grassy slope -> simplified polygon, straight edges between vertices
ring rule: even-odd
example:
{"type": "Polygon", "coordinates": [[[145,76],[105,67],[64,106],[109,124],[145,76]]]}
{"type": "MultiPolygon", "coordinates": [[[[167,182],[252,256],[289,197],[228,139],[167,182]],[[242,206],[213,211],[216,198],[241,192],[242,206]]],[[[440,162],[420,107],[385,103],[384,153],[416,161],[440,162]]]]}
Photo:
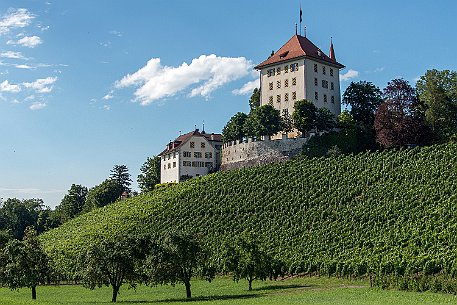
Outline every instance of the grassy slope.
{"type": "MultiPolygon", "coordinates": [[[[374,305],[421,304],[455,304],[457,296],[433,293],[416,293],[374,289],[369,288],[366,281],[352,281],[312,277],[314,278],[296,278],[283,281],[254,283],[254,288],[252,292],[247,291],[247,284],[244,280],[236,283],[227,278],[216,278],[211,284],[201,280],[192,282],[193,296],[192,304],[239,304],[243,305],[256,304],[312,304],[321,305],[334,304],[345,305],[370,304],[374,305]]],[[[74,305],[97,304],[110,304],[111,294],[110,288],[104,287],[93,291],[77,286],[62,286],[58,287],[37,287],[37,301],[30,300],[30,289],[22,289],[18,291],[11,291],[6,288],[0,288],[0,304],[17,305],[49,305],[70,304],[74,305]]],[[[161,286],[152,288],[141,286],[135,291],[122,286],[118,301],[124,304],[189,304],[185,298],[185,289],[181,284],[175,287],[169,286],[161,286]]]]}
{"type": "Polygon", "coordinates": [[[97,210],[77,218],[46,234],[42,237],[46,249],[61,266],[71,273],[74,257],[97,238],[111,236],[123,231],[141,232],[148,231],[159,233],[172,229],[205,233],[209,244],[217,252],[222,241],[246,229],[259,232],[259,240],[274,254],[288,263],[295,272],[319,269],[324,272],[366,273],[366,268],[403,269],[421,269],[430,264],[453,270],[457,267],[454,259],[457,242],[457,169],[457,144],[408,150],[370,153],[335,158],[292,161],[260,167],[218,173],[152,192],[97,210]]]}

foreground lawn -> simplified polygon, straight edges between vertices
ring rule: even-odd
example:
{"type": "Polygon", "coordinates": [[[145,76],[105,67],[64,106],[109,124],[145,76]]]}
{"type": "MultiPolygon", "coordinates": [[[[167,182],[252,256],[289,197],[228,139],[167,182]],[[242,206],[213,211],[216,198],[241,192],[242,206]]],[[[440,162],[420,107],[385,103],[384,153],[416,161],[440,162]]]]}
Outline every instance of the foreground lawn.
{"type": "MultiPolygon", "coordinates": [[[[248,292],[246,280],[235,284],[230,278],[217,278],[211,283],[194,279],[192,283],[192,291],[193,297],[190,304],[290,304],[361,304],[367,305],[381,304],[392,304],[396,305],[409,304],[457,304],[457,296],[444,294],[404,292],[392,290],[383,290],[368,287],[367,281],[353,281],[341,280],[333,278],[302,277],[278,281],[253,282],[253,291],[248,292]]],[[[37,301],[31,301],[31,293],[29,289],[22,289],[18,291],[12,291],[6,288],[0,288],[0,305],[32,304],[36,305],[47,304],[72,304],[76,305],[89,304],[110,304],[111,296],[111,289],[106,287],[92,291],[78,286],[49,286],[37,288],[37,301]]],[[[149,287],[141,286],[135,290],[122,287],[117,301],[121,304],[181,304],[188,303],[185,297],[185,289],[183,285],[178,285],[174,287],[170,286],[149,287]]]]}

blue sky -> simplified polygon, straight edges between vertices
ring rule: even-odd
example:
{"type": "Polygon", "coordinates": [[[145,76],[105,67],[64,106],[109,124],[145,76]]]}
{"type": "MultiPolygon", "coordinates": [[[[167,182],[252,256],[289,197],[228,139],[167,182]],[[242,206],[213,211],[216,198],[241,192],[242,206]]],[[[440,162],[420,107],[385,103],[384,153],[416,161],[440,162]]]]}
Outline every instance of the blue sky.
{"type": "Polygon", "coordinates": [[[56,206],[73,182],[91,187],[105,180],[114,164],[127,164],[134,181],[145,158],[159,153],[167,142],[205,122],[206,132],[219,132],[230,117],[238,111],[248,112],[249,92],[259,77],[252,67],[268,57],[272,50],[277,50],[294,34],[301,4],[309,38],[326,53],[332,35],[338,61],[347,66],[342,72],[341,93],[351,81],[369,80],[382,89],[393,78],[403,77],[412,83],[429,68],[457,70],[457,44],[455,39],[457,2],[452,0],[418,1],[294,1],[157,1],[138,0],[110,1],[1,0],[0,8],[0,197],[41,198],[51,207],[56,206]]]}

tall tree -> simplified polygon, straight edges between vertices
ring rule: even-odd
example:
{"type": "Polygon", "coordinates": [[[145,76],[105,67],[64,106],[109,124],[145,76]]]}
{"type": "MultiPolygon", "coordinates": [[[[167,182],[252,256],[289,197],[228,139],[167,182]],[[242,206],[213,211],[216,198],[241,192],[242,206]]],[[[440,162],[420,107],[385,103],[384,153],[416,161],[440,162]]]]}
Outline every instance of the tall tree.
{"type": "Polygon", "coordinates": [[[132,192],[131,191],[130,186],[132,181],[130,177],[131,177],[127,166],[125,165],[115,165],[111,171],[110,178],[111,179],[115,181],[120,185],[122,186],[122,190],[120,194],[118,195],[120,196],[122,192],[126,191],[128,193],[132,192]]]}
{"type": "Polygon", "coordinates": [[[75,217],[81,213],[83,209],[88,191],[88,189],[82,185],[72,184],[68,192],[63,198],[59,206],[57,206],[55,211],[58,215],[62,223],[63,223],[75,217]]]}
{"type": "Polygon", "coordinates": [[[251,111],[255,109],[260,106],[260,101],[261,93],[260,89],[256,88],[255,88],[252,93],[251,98],[250,96],[249,103],[250,109],[251,111]]]}
{"type": "Polygon", "coordinates": [[[232,116],[229,121],[224,127],[222,131],[223,139],[224,142],[226,142],[238,140],[242,140],[245,135],[245,133],[244,128],[246,120],[248,116],[245,113],[239,112],[232,116]]]}
{"type": "Polygon", "coordinates": [[[425,132],[423,109],[420,105],[416,95],[415,89],[406,81],[402,79],[395,79],[390,82],[384,90],[384,101],[376,112],[374,126],[376,133],[376,140],[382,145],[387,148],[398,146],[403,146],[407,144],[419,144],[425,132]]]}
{"type": "Polygon", "coordinates": [[[457,72],[447,70],[439,71],[434,69],[432,70],[428,70],[419,80],[416,85],[418,97],[425,104],[426,108],[425,118],[428,125],[429,125],[440,141],[445,141],[451,137],[452,135],[457,133],[457,72]]]}
{"type": "Polygon", "coordinates": [[[292,117],[294,122],[294,126],[301,132],[304,137],[308,132],[315,128],[315,124],[317,116],[317,109],[315,105],[311,102],[307,100],[300,100],[294,103],[294,111],[292,117]]]}
{"type": "Polygon", "coordinates": [[[125,282],[129,283],[133,288],[142,278],[142,273],[139,267],[146,254],[148,245],[144,240],[132,235],[126,234],[110,239],[104,239],[97,243],[93,243],[86,253],[84,253],[81,262],[82,269],[80,274],[82,278],[84,286],[91,289],[105,285],[112,287],[112,302],[116,302],[120,287],[125,282]]]}
{"type": "MultiPolygon", "coordinates": [[[[4,221],[3,228],[10,231],[14,238],[19,239],[19,240],[23,238],[24,231],[26,227],[31,226],[36,226],[40,214],[44,208],[44,204],[43,200],[39,199],[26,199],[20,200],[16,198],[9,198],[4,201],[1,211],[2,217],[4,221]]],[[[0,228],[2,226],[0,223],[0,228]]]]}
{"type": "Polygon", "coordinates": [[[281,119],[279,110],[270,105],[262,105],[250,112],[246,120],[245,124],[244,129],[247,135],[251,136],[255,136],[259,138],[262,136],[271,136],[281,131],[281,119]]]}
{"type": "Polygon", "coordinates": [[[353,118],[358,122],[363,123],[366,127],[372,128],[374,120],[374,115],[376,110],[382,102],[382,93],[380,89],[370,82],[362,81],[357,82],[353,82],[348,86],[343,95],[343,104],[351,106],[350,112],[353,118]]]}
{"type": "Polygon", "coordinates": [[[332,129],[336,126],[335,118],[333,114],[331,113],[329,109],[325,108],[318,108],[316,112],[316,119],[315,124],[316,130],[320,132],[324,131],[328,131],[332,129]]]}
{"type": "Polygon", "coordinates": [[[38,284],[45,283],[49,272],[48,258],[42,249],[35,230],[30,226],[25,231],[23,242],[15,239],[8,242],[0,255],[0,281],[5,285],[12,289],[17,289],[25,287],[30,288],[32,293],[32,299],[36,299],[36,288],[38,284]]]}
{"type": "Polygon", "coordinates": [[[140,188],[141,192],[145,192],[153,190],[155,187],[155,185],[160,183],[161,169],[161,160],[160,156],[154,156],[152,157],[148,157],[144,164],[140,167],[140,173],[137,178],[137,182],[140,188]]]}
{"type": "Polygon", "coordinates": [[[105,181],[89,190],[87,195],[85,204],[83,209],[84,213],[90,211],[96,208],[102,207],[112,203],[119,199],[123,189],[122,185],[121,185],[115,180],[110,179],[106,179],[105,181]]]}
{"type": "Polygon", "coordinates": [[[196,275],[204,276],[208,281],[214,278],[215,270],[209,266],[208,252],[203,247],[201,239],[195,235],[177,232],[179,233],[171,233],[167,234],[161,247],[156,249],[156,251],[152,251],[147,260],[147,270],[150,275],[151,282],[155,284],[174,284],[179,282],[185,285],[187,298],[191,298],[191,278],[196,275]]]}

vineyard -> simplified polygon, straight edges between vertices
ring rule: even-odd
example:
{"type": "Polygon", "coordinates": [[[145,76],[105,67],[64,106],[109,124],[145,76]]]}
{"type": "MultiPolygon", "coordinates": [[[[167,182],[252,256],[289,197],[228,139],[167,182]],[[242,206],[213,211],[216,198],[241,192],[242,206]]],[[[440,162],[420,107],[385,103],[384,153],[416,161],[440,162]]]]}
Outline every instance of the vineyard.
{"type": "Polygon", "coordinates": [[[370,274],[387,275],[435,275],[457,277],[457,143],[430,147],[378,152],[328,158],[301,159],[259,167],[221,172],[167,187],[107,206],[76,218],[43,235],[42,240],[46,250],[63,273],[71,276],[76,267],[75,263],[78,253],[99,239],[125,232],[162,234],[170,229],[204,234],[206,242],[213,251],[215,258],[220,253],[223,242],[246,230],[255,231],[263,248],[276,258],[284,261],[290,273],[309,272],[341,276],[357,276],[370,274]]]}

